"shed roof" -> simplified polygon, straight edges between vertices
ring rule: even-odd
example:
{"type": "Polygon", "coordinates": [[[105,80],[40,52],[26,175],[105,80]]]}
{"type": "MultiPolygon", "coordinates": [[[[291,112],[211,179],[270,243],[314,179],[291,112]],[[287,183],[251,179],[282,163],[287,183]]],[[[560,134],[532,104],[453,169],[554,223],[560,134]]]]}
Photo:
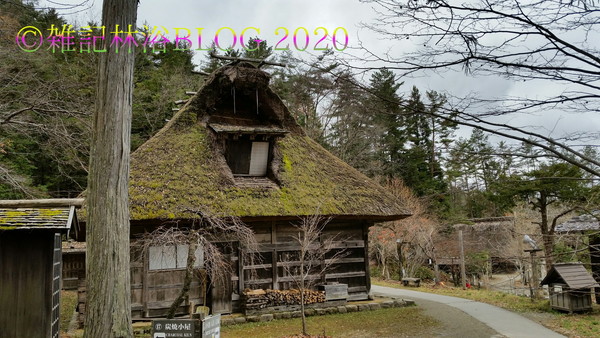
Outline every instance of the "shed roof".
{"type": "Polygon", "coordinates": [[[382,220],[401,219],[411,214],[402,203],[381,186],[335,156],[304,134],[281,100],[268,86],[268,74],[248,64],[224,66],[213,73],[201,88],[162,130],[131,154],[130,197],[130,216],[132,220],[199,218],[198,210],[218,215],[228,215],[242,217],[292,217],[319,213],[325,215],[358,217],[382,220]],[[273,159],[270,167],[274,177],[272,185],[237,184],[226,162],[217,140],[219,133],[251,132],[275,134],[273,159]],[[246,103],[252,110],[238,128],[231,127],[231,122],[239,118],[245,92],[248,98],[246,103]],[[227,117],[220,116],[225,109],[232,110],[227,117]],[[263,121],[257,124],[253,116],[263,121]]]}
{"type": "Polygon", "coordinates": [[[0,231],[18,230],[43,230],[68,231],[75,219],[75,206],[68,206],[66,207],[40,207],[18,208],[0,208],[0,231]]]}
{"type": "Polygon", "coordinates": [[[555,232],[560,233],[581,231],[600,230],[600,223],[599,219],[600,215],[600,211],[595,211],[590,214],[584,214],[577,216],[573,217],[567,221],[556,226],[555,232]]]}
{"type": "Polygon", "coordinates": [[[541,285],[545,285],[553,283],[562,283],[567,284],[569,288],[574,289],[590,288],[595,287],[600,287],[600,286],[592,277],[581,263],[563,263],[553,265],[552,269],[548,273],[541,283],[541,285]]]}

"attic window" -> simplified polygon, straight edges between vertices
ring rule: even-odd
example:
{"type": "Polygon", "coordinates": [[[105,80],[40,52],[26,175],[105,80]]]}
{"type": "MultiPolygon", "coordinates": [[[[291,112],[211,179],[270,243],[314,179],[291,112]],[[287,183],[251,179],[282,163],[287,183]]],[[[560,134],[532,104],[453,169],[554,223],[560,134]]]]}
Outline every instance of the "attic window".
{"type": "Polygon", "coordinates": [[[267,173],[270,149],[270,142],[266,141],[256,141],[245,138],[239,138],[236,140],[227,140],[227,146],[226,157],[227,163],[231,169],[233,174],[237,176],[266,176],[267,173]]]}

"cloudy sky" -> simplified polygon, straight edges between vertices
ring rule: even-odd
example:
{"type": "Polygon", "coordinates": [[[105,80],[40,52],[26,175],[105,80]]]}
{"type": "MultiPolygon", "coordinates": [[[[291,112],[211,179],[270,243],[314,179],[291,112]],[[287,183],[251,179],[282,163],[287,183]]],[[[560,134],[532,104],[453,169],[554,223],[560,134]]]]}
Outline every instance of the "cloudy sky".
{"type": "MultiPolygon", "coordinates": [[[[246,27],[254,27],[260,29],[260,38],[268,41],[271,46],[284,37],[284,30],[280,28],[278,36],[275,31],[281,26],[289,31],[289,37],[279,45],[289,45],[293,51],[293,34],[298,28],[297,43],[301,49],[304,43],[305,35],[301,27],[305,28],[310,33],[307,51],[297,53],[309,53],[322,35],[322,31],[315,35],[314,30],[318,27],[325,27],[330,33],[340,26],[348,31],[348,48],[346,52],[361,55],[355,48],[359,48],[359,43],[375,53],[400,53],[414,48],[414,41],[395,41],[382,38],[360,25],[372,23],[377,15],[370,5],[354,0],[235,0],[203,1],[182,0],[174,1],[140,0],[138,12],[138,26],[145,23],[152,27],[169,30],[169,35],[174,38],[175,28],[186,28],[191,30],[195,48],[199,48],[197,28],[202,28],[202,43],[205,48],[220,28],[219,42],[224,47],[232,43],[231,29],[238,35],[237,47],[239,47],[239,36],[246,27]]],[[[414,78],[405,79],[404,91],[408,91],[413,84],[423,90],[447,91],[456,97],[475,92],[477,96],[497,98],[522,95],[526,93],[532,97],[543,97],[549,92],[562,91],[561,87],[546,83],[538,85],[530,82],[523,84],[499,78],[479,78],[467,77],[460,69],[442,74],[431,74],[414,78]]],[[[557,137],[562,134],[581,130],[596,131],[600,129],[600,120],[592,113],[575,117],[557,112],[522,117],[512,117],[505,121],[520,126],[537,126],[540,133],[557,137]]],[[[83,8],[59,10],[68,20],[80,24],[90,21],[100,22],[102,0],[86,0],[83,8]]],[[[40,0],[40,6],[61,7],[44,0],[40,0]]],[[[85,0],[61,0],[60,3],[80,3],[85,0]]],[[[338,38],[343,44],[344,38],[343,30],[338,29],[338,38]]],[[[204,52],[200,52],[194,61],[201,62],[204,58],[204,52]]],[[[246,35],[246,39],[255,35],[255,31],[250,29],[246,35]]],[[[459,136],[466,136],[469,130],[463,130],[459,136]]]]}

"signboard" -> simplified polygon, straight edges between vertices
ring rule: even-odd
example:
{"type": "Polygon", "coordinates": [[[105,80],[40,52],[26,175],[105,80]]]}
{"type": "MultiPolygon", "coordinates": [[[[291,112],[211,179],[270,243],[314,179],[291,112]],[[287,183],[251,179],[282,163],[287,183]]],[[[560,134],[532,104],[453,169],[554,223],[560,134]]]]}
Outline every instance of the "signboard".
{"type": "Polygon", "coordinates": [[[221,314],[210,316],[205,317],[202,321],[202,338],[220,338],[220,330],[221,314]]]}
{"type": "Polygon", "coordinates": [[[198,337],[194,334],[196,331],[197,321],[193,320],[154,320],[152,323],[152,338],[191,338],[198,337]]]}

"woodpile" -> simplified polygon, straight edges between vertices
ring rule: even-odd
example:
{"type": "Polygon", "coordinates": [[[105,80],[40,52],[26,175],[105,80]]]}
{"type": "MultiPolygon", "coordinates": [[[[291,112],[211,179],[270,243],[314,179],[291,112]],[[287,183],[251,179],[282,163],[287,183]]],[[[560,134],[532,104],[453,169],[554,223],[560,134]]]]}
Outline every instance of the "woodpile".
{"type": "MultiPolygon", "coordinates": [[[[265,290],[261,289],[254,290],[246,289],[243,293],[244,302],[246,310],[255,309],[261,309],[272,306],[291,305],[301,305],[301,295],[300,290],[296,289],[286,290],[273,290],[269,289],[265,290]]],[[[325,302],[325,295],[324,291],[316,291],[304,289],[304,303],[309,304],[325,302]]]]}

